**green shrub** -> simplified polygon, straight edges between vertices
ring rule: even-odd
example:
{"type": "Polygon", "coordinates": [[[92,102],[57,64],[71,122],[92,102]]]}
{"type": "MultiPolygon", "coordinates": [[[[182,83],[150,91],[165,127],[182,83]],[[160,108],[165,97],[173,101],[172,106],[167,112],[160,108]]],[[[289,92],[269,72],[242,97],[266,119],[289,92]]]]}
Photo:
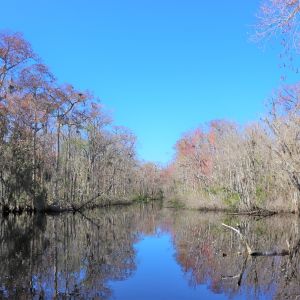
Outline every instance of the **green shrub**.
{"type": "Polygon", "coordinates": [[[227,191],[224,199],[223,200],[224,204],[226,204],[229,208],[234,209],[236,209],[238,206],[241,200],[239,193],[235,192],[231,192],[227,191]]]}
{"type": "Polygon", "coordinates": [[[257,204],[260,205],[265,203],[267,197],[267,193],[264,188],[261,187],[257,187],[256,190],[255,195],[257,204]]]}

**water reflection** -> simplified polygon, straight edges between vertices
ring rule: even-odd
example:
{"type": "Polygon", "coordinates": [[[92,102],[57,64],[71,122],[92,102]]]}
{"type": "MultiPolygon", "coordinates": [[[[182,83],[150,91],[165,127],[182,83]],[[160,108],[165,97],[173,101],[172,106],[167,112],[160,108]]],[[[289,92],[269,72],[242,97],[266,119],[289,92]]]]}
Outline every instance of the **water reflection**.
{"type": "Polygon", "coordinates": [[[175,246],[177,250],[177,260],[189,277],[190,286],[195,286],[206,283],[214,293],[223,293],[232,298],[239,296],[250,299],[258,298],[294,299],[300,295],[300,278],[299,251],[295,251],[292,256],[248,257],[244,255],[244,246],[235,233],[224,230],[220,224],[224,222],[233,225],[238,224],[253,249],[261,251],[276,250],[287,248],[287,242],[295,247],[299,244],[299,219],[291,216],[281,216],[259,219],[236,217],[234,218],[216,214],[201,214],[197,213],[185,212],[172,217],[174,233],[173,232],[175,246]]]}
{"type": "Polygon", "coordinates": [[[56,296],[60,298],[68,297],[83,298],[106,299],[110,297],[111,291],[106,284],[106,280],[123,280],[129,277],[135,269],[135,252],[133,246],[138,239],[141,231],[150,233],[154,224],[154,217],[159,208],[155,206],[128,207],[123,209],[115,208],[105,210],[97,210],[83,214],[65,214],[61,216],[44,217],[37,215],[33,217],[24,215],[1,220],[1,243],[0,254],[1,258],[0,273],[0,291],[3,297],[22,299],[34,297],[49,298],[56,296]]]}
{"type": "Polygon", "coordinates": [[[31,299],[53,299],[133,299],[132,295],[138,291],[148,291],[143,295],[151,295],[173,298],[180,293],[180,299],[191,299],[205,294],[207,298],[261,298],[294,299],[300,295],[300,255],[298,249],[300,232],[299,219],[293,216],[280,216],[258,219],[192,211],[163,209],[158,204],[110,208],[85,212],[81,214],[66,214],[59,216],[22,215],[17,217],[11,216],[1,219],[0,236],[0,298],[31,299]],[[239,227],[253,249],[263,251],[280,249],[289,247],[294,250],[291,256],[254,257],[250,258],[244,255],[244,246],[234,233],[221,227],[222,222],[239,227]]]}

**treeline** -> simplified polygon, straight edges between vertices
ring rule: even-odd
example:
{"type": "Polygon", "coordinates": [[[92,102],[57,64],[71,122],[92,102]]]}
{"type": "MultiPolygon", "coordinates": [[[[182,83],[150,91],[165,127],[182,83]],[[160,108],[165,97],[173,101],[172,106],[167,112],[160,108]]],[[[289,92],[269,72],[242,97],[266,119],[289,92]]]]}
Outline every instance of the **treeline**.
{"type": "Polygon", "coordinates": [[[127,128],[113,126],[111,119],[103,110],[96,97],[85,91],[80,91],[69,84],[60,85],[53,75],[34,52],[30,44],[18,33],[0,32],[0,197],[2,208],[18,211],[25,209],[46,210],[51,203],[58,207],[80,208],[87,204],[91,205],[103,201],[109,202],[113,199],[155,198],[161,196],[158,186],[154,184],[159,173],[157,166],[150,164],[144,165],[138,162],[135,151],[135,137],[127,128]]]}
{"type": "Polygon", "coordinates": [[[263,121],[241,128],[232,122],[224,121],[216,121],[187,133],[175,145],[176,153],[174,160],[165,171],[165,193],[172,199],[182,200],[187,206],[215,209],[227,209],[252,211],[265,209],[278,211],[279,210],[300,212],[300,115],[299,86],[289,86],[280,91],[270,102],[270,111],[263,121]]]}
{"type": "MultiPolygon", "coordinates": [[[[217,209],[216,208],[252,211],[266,209],[300,212],[300,83],[283,86],[269,102],[269,109],[264,119],[256,123],[243,128],[231,122],[225,121],[216,121],[185,134],[175,145],[176,153],[174,160],[164,172],[166,194],[174,198],[172,202],[183,199],[185,204],[189,206],[217,209]]],[[[299,73],[298,67],[294,62],[294,56],[299,54],[299,20],[300,8],[299,1],[281,0],[263,0],[258,10],[257,21],[252,38],[256,42],[268,42],[273,36],[281,40],[282,51],[280,55],[282,68],[287,68],[299,73]]],[[[285,80],[285,75],[281,78],[285,80]]]]}

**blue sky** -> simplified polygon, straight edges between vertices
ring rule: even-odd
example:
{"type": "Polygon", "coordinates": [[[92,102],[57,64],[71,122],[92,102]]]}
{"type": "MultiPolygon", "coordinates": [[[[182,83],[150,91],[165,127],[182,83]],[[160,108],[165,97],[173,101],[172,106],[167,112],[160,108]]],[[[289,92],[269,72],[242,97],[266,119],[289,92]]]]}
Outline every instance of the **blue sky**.
{"type": "Polygon", "coordinates": [[[23,32],[25,37],[61,82],[70,82],[76,87],[93,91],[99,97],[106,108],[112,112],[116,124],[128,127],[134,132],[138,139],[137,150],[141,159],[165,163],[171,159],[173,154],[173,146],[184,132],[213,119],[228,119],[244,124],[260,118],[265,109],[264,101],[280,83],[279,50],[273,46],[263,50],[248,40],[259,4],[260,0],[230,1],[168,0],[33,0],[10,0],[1,2],[0,28],[23,32]]]}

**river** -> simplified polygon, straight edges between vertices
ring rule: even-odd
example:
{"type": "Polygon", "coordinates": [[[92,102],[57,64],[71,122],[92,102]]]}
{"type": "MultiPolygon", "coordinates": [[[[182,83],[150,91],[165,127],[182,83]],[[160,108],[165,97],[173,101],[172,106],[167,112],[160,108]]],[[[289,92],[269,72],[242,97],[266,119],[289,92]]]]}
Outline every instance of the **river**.
{"type": "Polygon", "coordinates": [[[244,252],[244,245],[234,232],[222,226],[222,222],[238,228],[246,237],[251,248],[258,251],[264,251],[296,248],[299,242],[300,230],[299,219],[292,215],[273,216],[265,218],[238,216],[232,216],[222,213],[206,213],[195,211],[164,208],[159,202],[145,205],[135,205],[92,210],[81,213],[46,216],[37,214],[33,216],[27,215],[0,217],[0,299],[9,299],[157,299],[295,299],[300,298],[300,252],[296,251],[290,256],[277,256],[247,257],[244,252]]]}

